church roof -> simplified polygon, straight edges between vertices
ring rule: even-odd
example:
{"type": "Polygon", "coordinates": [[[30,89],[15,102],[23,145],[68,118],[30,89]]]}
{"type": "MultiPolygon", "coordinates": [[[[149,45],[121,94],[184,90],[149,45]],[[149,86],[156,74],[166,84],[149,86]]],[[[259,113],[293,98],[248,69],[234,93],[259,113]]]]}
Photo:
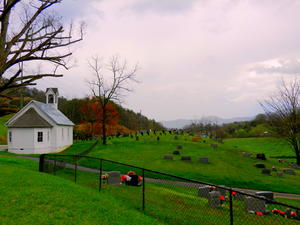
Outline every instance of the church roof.
{"type": "Polygon", "coordinates": [[[52,106],[48,104],[43,103],[38,101],[32,100],[33,104],[35,105],[48,116],[57,124],[60,125],[65,125],[72,126],[75,124],[67,118],[64,114],[57,109],[52,106]]]}
{"type": "Polygon", "coordinates": [[[48,127],[52,127],[52,125],[48,123],[45,119],[40,116],[34,108],[31,108],[28,110],[23,114],[16,120],[11,123],[8,127],[15,128],[29,128],[27,127],[35,128],[48,127]]]}
{"type": "Polygon", "coordinates": [[[50,90],[50,89],[56,94],[58,94],[58,88],[47,88],[46,91],[47,94],[48,90],[50,90]]]}
{"type": "Polygon", "coordinates": [[[54,107],[48,104],[43,103],[38,101],[33,100],[27,104],[23,109],[9,120],[6,124],[9,127],[52,127],[51,122],[52,120],[56,125],[74,126],[74,123],[67,118],[64,114],[54,107]],[[26,111],[22,114],[21,111],[25,111],[24,110],[26,111]],[[32,105],[36,106],[34,107],[30,106],[32,105]],[[18,115],[21,113],[20,117],[18,115]]]}

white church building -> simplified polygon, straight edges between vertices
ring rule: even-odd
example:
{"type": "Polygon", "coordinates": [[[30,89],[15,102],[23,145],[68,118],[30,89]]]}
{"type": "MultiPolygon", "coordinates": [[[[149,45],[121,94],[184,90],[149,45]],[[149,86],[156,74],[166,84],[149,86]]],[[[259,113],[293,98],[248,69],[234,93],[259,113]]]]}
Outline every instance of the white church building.
{"type": "Polygon", "coordinates": [[[21,154],[36,154],[58,152],[63,150],[73,144],[73,122],[68,119],[63,113],[58,110],[58,98],[59,94],[57,88],[47,88],[46,93],[46,104],[38,101],[32,100],[6,123],[8,130],[7,140],[9,152],[21,154]]]}

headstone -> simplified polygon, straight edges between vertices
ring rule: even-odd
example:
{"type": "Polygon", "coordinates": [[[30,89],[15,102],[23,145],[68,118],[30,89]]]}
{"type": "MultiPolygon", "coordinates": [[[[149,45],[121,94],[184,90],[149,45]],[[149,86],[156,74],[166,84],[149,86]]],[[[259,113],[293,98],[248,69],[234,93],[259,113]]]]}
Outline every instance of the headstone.
{"type": "Polygon", "coordinates": [[[291,167],[295,169],[299,168],[298,167],[297,163],[293,163],[292,165],[291,163],[291,167]]]}
{"type": "Polygon", "coordinates": [[[265,168],[265,164],[259,163],[255,163],[255,167],[260,168],[265,168]]]}
{"type": "Polygon", "coordinates": [[[172,152],[174,153],[172,154],[176,155],[180,155],[180,151],[176,150],[172,152]]]}
{"type": "Polygon", "coordinates": [[[201,157],[199,161],[202,163],[209,163],[209,161],[207,157],[202,157],[202,159],[201,157]]]}
{"type": "Polygon", "coordinates": [[[211,147],[213,148],[217,148],[219,146],[217,144],[211,143],[211,147]]]}
{"type": "Polygon", "coordinates": [[[191,157],[189,156],[183,156],[182,155],[181,160],[186,161],[191,161],[191,157]]]}
{"type": "Polygon", "coordinates": [[[119,185],[121,184],[120,177],[120,172],[118,171],[109,171],[111,172],[107,172],[108,176],[107,183],[111,185],[119,185]]]}
{"type": "Polygon", "coordinates": [[[221,207],[220,192],[216,191],[212,191],[210,192],[209,193],[209,206],[211,206],[213,208],[219,208],[221,207]]]}
{"type": "Polygon", "coordinates": [[[251,157],[252,154],[247,152],[243,152],[242,155],[245,157],[251,157]]]}
{"type": "Polygon", "coordinates": [[[160,137],[158,135],[156,139],[157,139],[158,142],[160,139],[160,137]]]}
{"type": "Polygon", "coordinates": [[[258,159],[262,160],[266,160],[266,157],[264,153],[259,153],[261,154],[257,154],[256,157],[258,159]]]}
{"type": "Polygon", "coordinates": [[[254,212],[262,212],[262,213],[266,212],[266,208],[265,201],[257,198],[251,197],[249,197],[249,196],[245,198],[245,203],[246,211],[249,212],[253,213],[254,212]]]}
{"type": "Polygon", "coordinates": [[[218,139],[217,142],[220,143],[224,143],[222,139],[218,139]]]}
{"type": "Polygon", "coordinates": [[[203,143],[206,143],[206,140],[203,140],[203,143]]]}
{"type": "Polygon", "coordinates": [[[139,137],[137,135],[136,137],[136,141],[139,141],[139,137]]]}
{"type": "Polygon", "coordinates": [[[271,175],[271,170],[266,168],[263,168],[261,171],[262,174],[271,175]]]}
{"type": "Polygon", "coordinates": [[[182,145],[178,145],[177,148],[179,150],[183,149],[183,146],[182,145]]]}
{"type": "Polygon", "coordinates": [[[272,171],[276,172],[277,170],[278,169],[274,166],[272,166],[272,171]]]}
{"type": "Polygon", "coordinates": [[[173,160],[173,156],[165,155],[163,159],[168,160],[173,160]]]}
{"type": "Polygon", "coordinates": [[[287,169],[283,169],[283,172],[287,174],[293,175],[297,175],[296,174],[295,170],[288,168],[287,169]]]}
{"type": "Polygon", "coordinates": [[[209,198],[210,186],[206,185],[205,186],[199,187],[198,192],[198,196],[204,198],[209,198]]]}
{"type": "Polygon", "coordinates": [[[274,193],[269,191],[259,191],[261,192],[256,192],[255,195],[259,196],[264,197],[269,200],[274,200],[274,193]]]}
{"type": "Polygon", "coordinates": [[[281,177],[283,177],[284,173],[282,172],[278,172],[277,171],[276,176],[281,177]]]}

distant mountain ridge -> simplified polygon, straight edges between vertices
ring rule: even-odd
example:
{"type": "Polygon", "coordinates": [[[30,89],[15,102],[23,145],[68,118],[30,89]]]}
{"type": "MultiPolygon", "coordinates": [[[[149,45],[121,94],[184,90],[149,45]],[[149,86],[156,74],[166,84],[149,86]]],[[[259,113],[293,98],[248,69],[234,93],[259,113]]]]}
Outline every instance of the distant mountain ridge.
{"type": "Polygon", "coordinates": [[[167,128],[171,128],[180,129],[189,124],[197,122],[210,123],[215,123],[219,125],[236,122],[247,121],[253,120],[256,117],[238,117],[225,119],[220,117],[214,116],[206,116],[199,119],[181,119],[166,121],[160,121],[160,122],[163,126],[167,128]]]}

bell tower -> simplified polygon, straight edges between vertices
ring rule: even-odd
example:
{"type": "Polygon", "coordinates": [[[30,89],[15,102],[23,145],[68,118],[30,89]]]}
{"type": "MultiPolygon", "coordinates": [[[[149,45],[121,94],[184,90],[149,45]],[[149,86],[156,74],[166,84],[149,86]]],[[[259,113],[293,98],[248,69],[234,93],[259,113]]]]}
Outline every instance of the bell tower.
{"type": "Polygon", "coordinates": [[[47,88],[46,91],[46,104],[48,104],[52,106],[57,109],[58,109],[58,97],[59,95],[58,88],[47,88]]]}

